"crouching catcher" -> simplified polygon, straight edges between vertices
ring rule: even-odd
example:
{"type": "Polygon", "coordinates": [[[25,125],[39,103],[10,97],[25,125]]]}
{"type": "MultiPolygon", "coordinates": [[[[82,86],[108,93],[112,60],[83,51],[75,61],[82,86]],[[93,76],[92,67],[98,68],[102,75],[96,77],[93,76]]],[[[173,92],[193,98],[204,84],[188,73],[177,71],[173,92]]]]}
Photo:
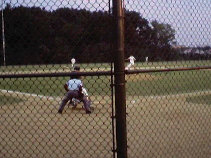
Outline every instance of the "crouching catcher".
{"type": "Polygon", "coordinates": [[[91,112],[91,107],[90,109],[91,103],[91,102],[87,96],[83,94],[83,85],[81,80],[79,79],[72,79],[68,81],[64,86],[64,87],[67,92],[64,97],[60,105],[60,107],[58,113],[60,113],[61,114],[65,106],[70,99],[70,101],[74,98],[78,99],[79,101],[83,102],[84,108],[87,114],[90,114],[91,112]]]}

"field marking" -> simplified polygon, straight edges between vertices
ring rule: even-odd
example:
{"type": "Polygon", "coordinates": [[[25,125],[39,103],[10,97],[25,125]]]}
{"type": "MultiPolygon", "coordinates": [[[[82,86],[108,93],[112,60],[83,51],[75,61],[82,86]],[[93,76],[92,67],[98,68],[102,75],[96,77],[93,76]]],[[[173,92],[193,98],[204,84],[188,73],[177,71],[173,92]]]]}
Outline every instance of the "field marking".
{"type": "MultiPolygon", "coordinates": [[[[16,91],[1,89],[0,88],[0,92],[3,94],[12,94],[8,96],[12,96],[11,95],[14,97],[26,97],[24,96],[29,97],[37,97],[41,99],[49,100],[50,101],[57,100],[61,100],[63,96],[62,97],[54,96],[56,97],[50,96],[40,95],[32,93],[28,93],[24,92],[16,91]]],[[[102,103],[99,101],[95,101],[92,103],[97,104],[102,103]]]]}
{"type": "Polygon", "coordinates": [[[42,99],[45,98],[43,99],[52,100],[56,100],[54,99],[59,98],[57,97],[47,96],[30,93],[27,93],[18,91],[14,91],[10,90],[0,89],[0,92],[4,94],[11,94],[17,96],[15,97],[19,96],[23,96],[32,97],[30,96],[34,97],[38,97],[42,99]]]}
{"type": "MultiPolygon", "coordinates": [[[[203,91],[199,91],[182,93],[175,94],[163,95],[157,95],[141,96],[137,96],[140,98],[136,98],[137,97],[136,95],[132,96],[128,96],[127,98],[127,102],[125,103],[131,103],[132,100],[133,102],[135,98],[136,101],[139,100],[140,100],[144,98],[157,99],[167,99],[180,97],[195,96],[210,94],[211,94],[211,90],[207,90],[203,91]]],[[[50,101],[57,100],[62,100],[63,96],[62,97],[56,96],[48,96],[42,95],[31,93],[22,92],[18,91],[14,91],[10,90],[0,89],[0,92],[4,94],[12,94],[13,97],[37,97],[41,99],[44,99],[50,101]]],[[[103,102],[101,101],[94,101],[92,103],[96,104],[100,104],[103,102]]],[[[95,98],[96,97],[92,98],[94,96],[89,96],[93,99],[90,100],[94,100],[95,98]]]]}

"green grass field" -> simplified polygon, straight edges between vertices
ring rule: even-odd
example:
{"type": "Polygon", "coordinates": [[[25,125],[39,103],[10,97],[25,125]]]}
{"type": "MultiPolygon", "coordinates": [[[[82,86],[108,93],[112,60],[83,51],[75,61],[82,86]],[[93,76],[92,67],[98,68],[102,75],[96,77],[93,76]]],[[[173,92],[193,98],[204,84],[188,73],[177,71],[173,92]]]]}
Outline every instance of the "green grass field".
{"type": "MultiPolygon", "coordinates": [[[[126,78],[127,84],[126,82],[127,94],[130,95],[144,95],[142,96],[151,95],[164,95],[180,93],[186,93],[196,91],[203,91],[211,89],[211,81],[210,83],[211,75],[211,70],[201,70],[199,71],[194,71],[174,72],[152,73],[148,73],[132,75],[127,75],[126,78]]],[[[12,79],[0,79],[0,89],[3,89],[17,91],[42,95],[51,96],[61,96],[64,92],[63,85],[68,81],[69,77],[44,77],[46,78],[41,77],[41,78],[24,78],[12,79]]],[[[111,80],[109,76],[102,76],[96,77],[98,76],[90,77],[84,77],[83,79],[84,85],[87,89],[91,95],[101,95],[110,94],[110,84],[111,80]]]]}
{"type": "MultiPolygon", "coordinates": [[[[27,73],[32,72],[30,73],[43,72],[56,71],[54,72],[61,71],[68,71],[72,69],[71,66],[71,64],[50,64],[48,65],[35,65],[11,66],[0,66],[0,72],[4,73],[5,72],[9,73],[7,72],[19,73],[17,72],[27,73]]],[[[137,62],[135,63],[137,68],[151,68],[158,67],[156,68],[163,67],[168,67],[172,68],[177,67],[190,67],[207,66],[211,66],[211,61],[209,60],[205,60],[201,61],[200,60],[196,61],[179,61],[159,62],[137,62]]],[[[103,70],[110,70],[111,64],[112,63],[93,63],[76,63],[76,65],[80,65],[83,71],[88,71],[92,70],[96,71],[98,69],[102,71],[103,70]]],[[[129,63],[125,63],[126,66],[129,63]]]]}

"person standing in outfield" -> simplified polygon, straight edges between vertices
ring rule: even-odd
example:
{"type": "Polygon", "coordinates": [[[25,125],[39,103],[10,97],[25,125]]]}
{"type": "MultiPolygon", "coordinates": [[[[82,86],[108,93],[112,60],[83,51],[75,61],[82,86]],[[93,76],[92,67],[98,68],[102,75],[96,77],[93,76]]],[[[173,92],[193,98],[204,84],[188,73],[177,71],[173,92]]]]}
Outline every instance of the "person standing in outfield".
{"type": "Polygon", "coordinates": [[[134,61],[136,60],[134,56],[130,56],[127,60],[126,58],[126,61],[130,60],[128,61],[130,62],[125,69],[128,70],[133,66],[134,66],[135,62],[134,61]]]}
{"type": "Polygon", "coordinates": [[[76,62],[75,58],[72,58],[71,61],[72,67],[73,69],[76,62]]]}
{"type": "MultiPolygon", "coordinates": [[[[83,94],[83,84],[81,80],[80,81],[79,77],[75,77],[74,79],[70,79],[64,86],[64,87],[67,92],[61,103],[59,108],[58,113],[62,114],[62,112],[65,106],[70,99],[71,102],[73,98],[75,98],[80,101],[83,102],[84,106],[84,108],[87,114],[90,114],[91,112],[91,107],[90,109],[91,102],[86,95],[83,94]]],[[[80,67],[75,68],[80,70],[80,67]]]]}
{"type": "Polygon", "coordinates": [[[76,64],[76,60],[77,59],[73,58],[71,60],[71,67],[67,66],[64,66],[65,69],[68,69],[73,70],[74,68],[75,62],[76,64]]]}
{"type": "Polygon", "coordinates": [[[148,57],[147,58],[146,56],[145,61],[148,62],[148,57]]]}

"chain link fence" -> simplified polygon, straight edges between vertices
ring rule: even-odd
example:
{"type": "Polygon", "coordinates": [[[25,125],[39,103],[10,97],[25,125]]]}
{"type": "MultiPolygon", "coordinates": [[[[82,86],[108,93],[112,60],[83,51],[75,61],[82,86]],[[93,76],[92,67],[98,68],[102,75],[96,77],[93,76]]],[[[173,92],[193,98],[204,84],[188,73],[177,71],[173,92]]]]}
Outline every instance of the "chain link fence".
{"type": "Polygon", "coordinates": [[[59,1],[49,0],[21,1],[23,0],[12,1],[7,0],[2,3],[2,18],[1,22],[2,32],[5,38],[1,38],[5,45],[1,45],[0,94],[1,129],[0,140],[0,157],[4,158],[19,157],[69,157],[73,158],[92,157],[113,157],[114,143],[113,116],[112,86],[113,79],[111,76],[111,60],[110,56],[111,48],[111,24],[110,1],[59,1]],[[91,114],[86,114],[83,103],[76,100],[67,103],[60,115],[58,112],[62,100],[65,96],[66,92],[63,86],[69,80],[78,76],[81,75],[81,79],[91,101],[91,114]],[[80,66],[80,74],[74,74],[74,67],[80,66]],[[102,76],[98,71],[107,71],[102,76]],[[5,55],[5,62],[4,60],[3,55],[5,55]],[[4,50],[5,54],[1,51],[4,50]]]}
{"type": "Polygon", "coordinates": [[[211,154],[211,132],[210,128],[211,124],[211,81],[210,83],[211,76],[210,69],[200,69],[206,67],[210,68],[211,64],[210,60],[211,54],[210,40],[211,35],[210,28],[211,16],[209,11],[211,7],[210,1],[202,1],[198,0],[184,1],[169,0],[165,1],[159,0],[155,1],[143,0],[124,0],[125,10],[125,57],[134,56],[136,60],[134,65],[125,64],[133,71],[126,76],[127,106],[127,124],[128,156],[132,158],[167,157],[175,157],[179,158],[184,157],[204,157],[208,158],[211,154]]]}
{"type": "MultiPolygon", "coordinates": [[[[118,157],[116,153],[117,149],[115,113],[114,80],[113,74],[114,50],[114,33],[112,0],[75,0],[71,1],[45,0],[1,0],[1,28],[0,63],[0,121],[1,125],[0,144],[0,157],[6,158],[17,157],[69,157],[73,158],[88,157],[92,158],[111,157],[118,157]],[[58,111],[66,92],[63,86],[69,79],[81,76],[81,79],[91,101],[91,114],[87,114],[82,102],[77,102],[77,107],[74,106],[75,100],[67,103],[60,115],[58,111]],[[80,66],[80,73],[73,72],[76,66],[80,66]]],[[[210,29],[211,17],[210,13],[211,1],[189,0],[191,1],[161,0],[126,0],[122,1],[124,7],[125,53],[126,106],[127,140],[127,158],[154,157],[210,157],[211,152],[211,81],[211,47],[210,43],[211,35],[210,29]]]]}

